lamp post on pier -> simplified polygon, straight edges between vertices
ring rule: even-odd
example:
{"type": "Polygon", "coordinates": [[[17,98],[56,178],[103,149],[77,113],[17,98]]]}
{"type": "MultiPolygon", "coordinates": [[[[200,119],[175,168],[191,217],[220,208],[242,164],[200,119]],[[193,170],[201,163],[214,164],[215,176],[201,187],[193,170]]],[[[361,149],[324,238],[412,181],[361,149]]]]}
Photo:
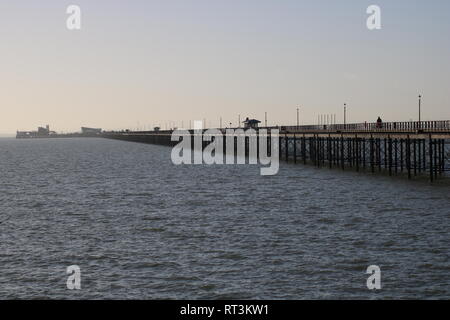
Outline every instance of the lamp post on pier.
{"type": "Polygon", "coordinates": [[[421,102],[422,96],[421,94],[418,96],[419,100],[419,125],[421,121],[421,102]]]}
{"type": "Polygon", "coordinates": [[[344,129],[346,129],[346,111],[347,105],[348,104],[344,103],[344,129]]]}

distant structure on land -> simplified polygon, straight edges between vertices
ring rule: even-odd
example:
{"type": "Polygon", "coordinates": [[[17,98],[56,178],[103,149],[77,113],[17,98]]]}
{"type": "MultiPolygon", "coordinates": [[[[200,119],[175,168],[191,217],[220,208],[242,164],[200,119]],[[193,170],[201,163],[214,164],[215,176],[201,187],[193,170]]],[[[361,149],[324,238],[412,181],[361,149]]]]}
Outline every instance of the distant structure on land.
{"type": "Polygon", "coordinates": [[[37,131],[17,131],[17,133],[16,137],[19,138],[35,138],[48,137],[51,135],[53,135],[57,133],[53,131],[50,131],[49,125],[46,125],[46,127],[38,127],[37,131]]]}
{"type": "Polygon", "coordinates": [[[254,129],[258,128],[259,123],[261,123],[261,121],[254,119],[249,119],[248,116],[244,122],[243,120],[244,128],[247,129],[254,129]]]}
{"type": "Polygon", "coordinates": [[[85,135],[97,135],[101,133],[102,131],[102,129],[100,128],[96,128],[82,127],[81,130],[82,134],[85,135]]]}

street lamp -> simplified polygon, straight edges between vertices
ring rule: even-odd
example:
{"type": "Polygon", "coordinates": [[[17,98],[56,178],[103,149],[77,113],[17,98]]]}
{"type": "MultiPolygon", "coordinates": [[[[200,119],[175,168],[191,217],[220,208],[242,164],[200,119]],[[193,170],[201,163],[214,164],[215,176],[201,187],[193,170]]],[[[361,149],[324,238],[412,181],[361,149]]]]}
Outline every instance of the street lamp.
{"type": "Polygon", "coordinates": [[[344,103],[344,128],[346,128],[346,111],[347,105],[348,104],[344,103]]]}
{"type": "Polygon", "coordinates": [[[418,96],[419,100],[419,125],[421,121],[421,100],[422,96],[421,94],[418,96]]]}
{"type": "Polygon", "coordinates": [[[299,106],[297,109],[297,130],[299,126],[299,106]]]}

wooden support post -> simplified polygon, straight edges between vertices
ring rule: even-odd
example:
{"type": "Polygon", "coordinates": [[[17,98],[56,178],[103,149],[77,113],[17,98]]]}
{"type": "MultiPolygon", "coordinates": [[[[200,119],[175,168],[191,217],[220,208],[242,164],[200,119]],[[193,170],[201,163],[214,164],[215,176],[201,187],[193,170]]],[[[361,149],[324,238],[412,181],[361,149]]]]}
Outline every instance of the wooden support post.
{"type": "Polygon", "coordinates": [[[445,170],[445,140],[441,139],[440,140],[440,158],[439,156],[440,161],[439,170],[439,174],[442,174],[445,170]]]}
{"type": "Polygon", "coordinates": [[[377,139],[377,143],[378,151],[377,149],[378,155],[378,166],[380,172],[382,170],[382,166],[381,149],[381,139],[379,138],[377,139]]]}
{"type": "Polygon", "coordinates": [[[413,139],[413,149],[414,165],[414,176],[417,176],[417,158],[416,143],[416,139],[413,139]]]}
{"type": "Polygon", "coordinates": [[[331,147],[332,145],[331,140],[331,136],[329,135],[327,140],[328,140],[327,142],[328,146],[327,146],[329,166],[330,170],[332,167],[332,154],[331,147]]]}
{"type": "Polygon", "coordinates": [[[434,165],[435,177],[437,180],[438,172],[438,150],[439,148],[438,143],[438,139],[435,139],[434,142],[435,147],[434,148],[434,165]]]}
{"type": "Polygon", "coordinates": [[[396,175],[398,172],[398,141],[396,138],[394,141],[394,151],[395,173],[396,175]]]}
{"type": "Polygon", "coordinates": [[[256,159],[258,162],[258,158],[260,153],[260,138],[259,131],[257,131],[256,134],[256,146],[257,148],[256,159]]]}
{"type": "Polygon", "coordinates": [[[321,138],[318,136],[317,135],[316,142],[316,151],[317,159],[316,163],[317,167],[320,167],[321,165],[321,138]]]}
{"type": "Polygon", "coordinates": [[[411,179],[411,160],[410,145],[410,141],[409,134],[406,140],[406,163],[408,174],[408,179],[411,179]]]}
{"type": "Polygon", "coordinates": [[[303,138],[302,142],[303,142],[302,148],[303,160],[304,164],[308,163],[307,162],[306,157],[306,138],[304,133],[303,138]]]}
{"type": "Polygon", "coordinates": [[[314,144],[315,148],[314,149],[315,159],[315,163],[317,167],[320,167],[320,152],[319,145],[320,139],[317,135],[314,140],[315,143],[314,144]]]}
{"type": "Polygon", "coordinates": [[[404,150],[403,146],[404,140],[402,139],[400,139],[400,160],[401,172],[403,172],[404,168],[404,150]]]}
{"type": "Polygon", "coordinates": [[[293,140],[294,146],[293,144],[294,163],[297,163],[297,143],[296,134],[294,134],[293,140]]]}
{"type": "Polygon", "coordinates": [[[426,174],[426,139],[423,139],[422,147],[423,149],[422,155],[423,159],[422,161],[423,163],[423,170],[426,174]]]}
{"type": "Polygon", "coordinates": [[[351,138],[348,138],[347,140],[348,162],[350,167],[352,167],[352,160],[353,162],[352,155],[352,148],[353,150],[352,142],[351,138]]]}
{"type": "Polygon", "coordinates": [[[249,157],[249,137],[244,137],[245,145],[245,157],[249,157]]]}
{"type": "Polygon", "coordinates": [[[442,173],[445,173],[445,162],[446,158],[445,149],[445,139],[443,139],[441,140],[442,146],[442,165],[441,167],[442,173]]]}
{"type": "Polygon", "coordinates": [[[375,171],[375,159],[374,141],[373,137],[371,134],[370,143],[370,156],[371,170],[373,174],[375,171]]]}
{"type": "Polygon", "coordinates": [[[338,140],[337,138],[333,138],[334,150],[334,165],[336,166],[338,165],[339,149],[338,144],[338,140]]]}
{"type": "Polygon", "coordinates": [[[355,157],[356,171],[359,172],[360,160],[359,140],[359,139],[356,134],[355,137],[355,157]]]}
{"type": "Polygon", "coordinates": [[[316,163],[317,167],[320,167],[321,163],[321,150],[320,148],[321,142],[320,138],[317,134],[316,139],[316,152],[315,150],[316,156],[316,163]]]}
{"type": "Polygon", "coordinates": [[[279,141],[278,145],[279,144],[279,158],[281,161],[282,157],[282,147],[281,149],[282,143],[282,138],[280,134],[278,139],[279,141]]]}
{"type": "Polygon", "coordinates": [[[323,138],[318,137],[318,154],[319,156],[318,167],[321,167],[323,165],[324,157],[324,149],[323,138]]]}
{"type": "Polygon", "coordinates": [[[422,143],[420,142],[423,141],[419,139],[418,141],[417,139],[418,147],[417,145],[418,151],[418,162],[417,167],[419,168],[417,168],[419,173],[421,173],[422,169],[422,162],[421,164],[422,157],[421,153],[422,149],[421,147],[422,143]]]}
{"type": "Polygon", "coordinates": [[[433,142],[431,134],[429,137],[429,166],[430,178],[430,182],[433,182],[433,142]]]}
{"type": "Polygon", "coordinates": [[[392,154],[392,140],[390,136],[388,138],[388,158],[389,175],[392,176],[392,163],[393,159],[392,154]]]}
{"type": "Polygon", "coordinates": [[[365,171],[366,167],[366,138],[363,138],[362,152],[363,154],[363,168],[365,171]]]}
{"type": "Polygon", "coordinates": [[[288,137],[286,132],[285,137],[285,158],[286,162],[289,162],[289,142],[288,137]]]}
{"type": "Polygon", "coordinates": [[[325,166],[326,158],[327,157],[326,150],[326,138],[322,138],[322,165],[325,166]]]}
{"type": "Polygon", "coordinates": [[[320,166],[324,166],[325,156],[325,139],[323,138],[319,138],[320,162],[320,166]]]}

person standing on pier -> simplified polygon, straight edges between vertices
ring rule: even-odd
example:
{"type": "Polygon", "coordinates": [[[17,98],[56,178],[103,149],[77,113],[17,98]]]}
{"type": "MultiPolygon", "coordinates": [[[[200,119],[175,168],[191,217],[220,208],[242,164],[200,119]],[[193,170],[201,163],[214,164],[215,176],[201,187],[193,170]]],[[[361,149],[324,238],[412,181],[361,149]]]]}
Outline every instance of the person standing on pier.
{"type": "Polygon", "coordinates": [[[379,117],[378,116],[376,127],[378,128],[382,128],[382,119],[379,117]]]}

